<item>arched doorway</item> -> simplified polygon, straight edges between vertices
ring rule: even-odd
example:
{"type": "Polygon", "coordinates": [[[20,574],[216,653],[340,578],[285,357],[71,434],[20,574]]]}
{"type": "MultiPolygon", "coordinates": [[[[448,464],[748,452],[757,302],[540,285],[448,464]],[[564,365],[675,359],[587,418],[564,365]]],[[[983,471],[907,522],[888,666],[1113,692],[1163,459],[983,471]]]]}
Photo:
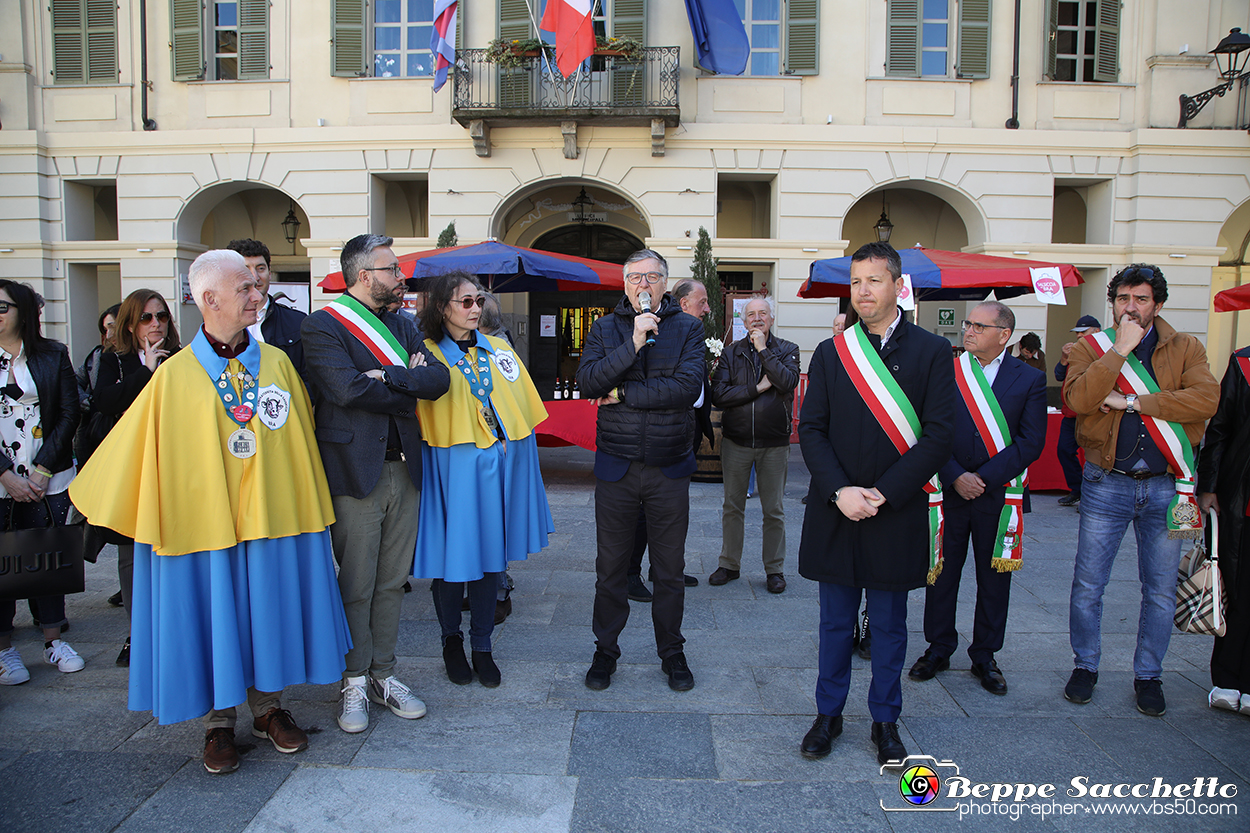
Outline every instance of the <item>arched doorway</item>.
{"type": "MultiPolygon", "coordinates": [[[[1229,216],[1220,230],[1217,245],[1225,248],[1218,265],[1212,269],[1210,293],[1212,301],[1218,292],[1250,282],[1250,264],[1246,261],[1250,253],[1250,200],[1239,205],[1229,216]]],[[[1225,357],[1235,350],[1250,344],[1250,312],[1215,313],[1212,305],[1207,328],[1207,353],[1211,358],[1211,367],[1217,378],[1221,378],[1227,367],[1225,357]]]]}
{"type": "Polygon", "coordinates": [[[607,226],[584,224],[576,224],[546,232],[535,241],[531,248],[622,264],[629,255],[643,247],[641,240],[624,230],[607,226]]]}

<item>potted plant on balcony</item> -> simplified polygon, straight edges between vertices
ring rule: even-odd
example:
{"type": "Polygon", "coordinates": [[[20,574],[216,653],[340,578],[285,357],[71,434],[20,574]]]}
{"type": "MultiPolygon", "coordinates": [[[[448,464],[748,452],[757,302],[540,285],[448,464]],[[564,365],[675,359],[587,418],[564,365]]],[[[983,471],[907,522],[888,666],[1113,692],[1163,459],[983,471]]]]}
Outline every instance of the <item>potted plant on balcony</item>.
{"type": "Polygon", "coordinates": [[[485,60],[496,64],[505,69],[515,69],[527,67],[530,60],[540,56],[543,50],[548,50],[548,56],[554,62],[554,47],[537,38],[517,39],[496,38],[489,43],[485,53],[485,60]]]}
{"type": "Polygon", "coordinates": [[[628,62],[638,62],[642,60],[645,54],[645,47],[641,42],[629,37],[610,37],[597,36],[595,56],[616,57],[628,62]]]}

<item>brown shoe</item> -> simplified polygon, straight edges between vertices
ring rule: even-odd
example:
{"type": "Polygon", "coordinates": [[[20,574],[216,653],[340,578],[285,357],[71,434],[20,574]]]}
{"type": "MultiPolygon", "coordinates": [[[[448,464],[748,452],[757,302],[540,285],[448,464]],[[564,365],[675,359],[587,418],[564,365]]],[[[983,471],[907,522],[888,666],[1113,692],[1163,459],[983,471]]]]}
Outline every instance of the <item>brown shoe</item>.
{"type": "Polygon", "coordinates": [[[740,571],[736,570],[730,570],[723,567],[719,567],[709,576],[708,583],[713,586],[721,586],[733,580],[737,580],[740,576],[740,571]]]}
{"type": "Polygon", "coordinates": [[[202,763],[209,774],[222,774],[236,771],[239,765],[239,759],[237,750],[235,746],[233,730],[224,728],[214,728],[207,731],[202,763]]]}
{"type": "Polygon", "coordinates": [[[308,741],[307,734],[295,724],[289,711],[276,707],[270,709],[264,716],[254,719],[252,734],[259,738],[268,738],[279,753],[294,753],[307,749],[308,741]]]}
{"type": "Polygon", "coordinates": [[[766,587],[769,593],[779,594],[784,592],[787,586],[783,574],[777,573],[767,575],[766,582],[766,587]]]}

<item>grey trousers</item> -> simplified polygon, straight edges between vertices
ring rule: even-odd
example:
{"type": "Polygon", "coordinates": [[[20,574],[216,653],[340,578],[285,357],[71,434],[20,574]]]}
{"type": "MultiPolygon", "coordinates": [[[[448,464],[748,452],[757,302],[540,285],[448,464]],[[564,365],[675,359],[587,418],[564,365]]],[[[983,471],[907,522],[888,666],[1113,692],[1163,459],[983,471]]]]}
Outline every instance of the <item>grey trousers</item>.
{"type": "Polygon", "coordinates": [[[405,462],[385,462],[379,481],[373,491],[362,500],[343,495],[332,497],[336,520],[331,529],[332,546],[339,568],[339,586],[353,645],[346,655],[344,678],[364,676],[367,671],[379,680],[391,676],[394,668],[400,610],[404,595],[403,586],[411,574],[417,533],[420,491],[412,482],[405,462]]]}
{"type": "MultiPolygon", "coordinates": [[[[247,692],[247,702],[254,718],[262,717],[272,708],[281,708],[280,700],[281,692],[262,692],[250,686],[247,692]]],[[[236,707],[231,707],[223,710],[210,710],[204,717],[204,727],[206,732],[216,728],[225,728],[234,731],[237,715],[236,707]]]]}
{"type": "Polygon", "coordinates": [[[766,575],[783,573],[786,550],[785,517],[783,499],[788,475],[789,447],[753,448],[740,445],[725,436],[721,449],[724,489],[722,516],[722,548],[718,565],[729,570],[740,571],[744,536],[744,515],[749,476],[754,463],[763,515],[763,562],[766,575]]]}

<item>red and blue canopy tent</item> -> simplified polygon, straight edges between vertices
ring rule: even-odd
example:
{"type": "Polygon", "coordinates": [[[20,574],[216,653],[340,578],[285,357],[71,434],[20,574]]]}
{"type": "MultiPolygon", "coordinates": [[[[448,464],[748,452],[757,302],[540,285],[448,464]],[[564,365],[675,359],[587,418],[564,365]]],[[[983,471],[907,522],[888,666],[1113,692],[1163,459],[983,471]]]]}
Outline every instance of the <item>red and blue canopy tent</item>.
{"type": "Polygon", "coordinates": [[[1214,297],[1214,309],[1218,312],[1224,312],[1250,310],[1250,284],[1221,291],[1214,297]]]}

